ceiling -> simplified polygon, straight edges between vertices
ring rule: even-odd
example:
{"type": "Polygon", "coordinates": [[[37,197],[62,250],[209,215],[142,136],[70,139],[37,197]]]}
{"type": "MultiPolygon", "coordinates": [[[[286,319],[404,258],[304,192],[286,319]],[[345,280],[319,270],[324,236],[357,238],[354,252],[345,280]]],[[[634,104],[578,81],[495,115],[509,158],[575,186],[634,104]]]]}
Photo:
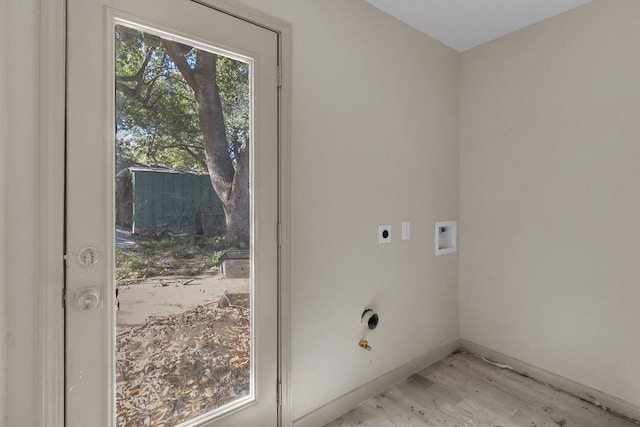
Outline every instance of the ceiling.
{"type": "Polygon", "coordinates": [[[584,4],[593,0],[365,0],[376,7],[450,47],[460,52],[464,51],[530,25],[584,4]]]}

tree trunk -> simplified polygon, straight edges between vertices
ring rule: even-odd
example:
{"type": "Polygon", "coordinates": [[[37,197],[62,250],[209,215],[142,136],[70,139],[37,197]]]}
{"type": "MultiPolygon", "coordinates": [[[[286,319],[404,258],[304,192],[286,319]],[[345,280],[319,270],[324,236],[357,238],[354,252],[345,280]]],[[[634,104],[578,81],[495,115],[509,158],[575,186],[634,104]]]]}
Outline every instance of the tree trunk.
{"type": "Polygon", "coordinates": [[[206,160],[212,186],[222,203],[226,218],[227,240],[231,245],[241,248],[248,248],[250,239],[249,155],[247,151],[241,152],[237,159],[235,168],[230,156],[220,96],[216,80],[216,54],[197,50],[195,65],[193,69],[185,57],[192,47],[163,39],[163,46],[195,93],[198,106],[199,121],[203,137],[206,160]]]}
{"type": "Polygon", "coordinates": [[[223,206],[225,211],[227,232],[227,239],[233,242],[240,248],[245,249],[249,248],[250,238],[250,204],[249,181],[249,152],[243,151],[238,160],[231,195],[231,199],[223,206]]]}

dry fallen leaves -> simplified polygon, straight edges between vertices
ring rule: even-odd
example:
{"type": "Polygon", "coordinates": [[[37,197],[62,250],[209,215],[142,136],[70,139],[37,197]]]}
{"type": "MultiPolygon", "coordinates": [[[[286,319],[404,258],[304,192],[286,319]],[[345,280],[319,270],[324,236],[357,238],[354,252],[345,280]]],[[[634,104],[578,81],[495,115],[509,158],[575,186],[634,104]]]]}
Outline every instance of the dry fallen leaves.
{"type": "Polygon", "coordinates": [[[118,329],[116,340],[117,349],[116,360],[116,414],[118,427],[136,427],[141,426],[170,427],[218,408],[248,394],[250,381],[250,357],[249,348],[250,332],[248,302],[249,294],[232,294],[223,297],[228,304],[216,304],[201,305],[181,313],[164,317],[149,317],[145,325],[118,329]]]}

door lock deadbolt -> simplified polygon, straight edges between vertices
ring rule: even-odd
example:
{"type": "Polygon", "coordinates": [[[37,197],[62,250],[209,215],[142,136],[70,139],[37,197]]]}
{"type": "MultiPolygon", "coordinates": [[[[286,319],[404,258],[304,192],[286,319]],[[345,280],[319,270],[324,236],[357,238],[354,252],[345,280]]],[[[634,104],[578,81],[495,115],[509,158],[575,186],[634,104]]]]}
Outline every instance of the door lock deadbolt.
{"type": "Polygon", "coordinates": [[[90,266],[94,265],[99,261],[100,257],[100,253],[97,248],[91,247],[87,247],[82,249],[78,256],[78,260],[80,264],[86,266],[90,266]]]}

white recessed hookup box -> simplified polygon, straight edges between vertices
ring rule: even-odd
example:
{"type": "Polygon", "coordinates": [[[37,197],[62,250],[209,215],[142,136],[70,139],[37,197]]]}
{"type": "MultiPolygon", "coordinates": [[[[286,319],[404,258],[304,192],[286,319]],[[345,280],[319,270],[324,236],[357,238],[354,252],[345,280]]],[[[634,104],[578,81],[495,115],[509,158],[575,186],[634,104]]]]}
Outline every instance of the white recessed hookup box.
{"type": "Polygon", "coordinates": [[[436,222],[435,227],[435,256],[457,252],[457,221],[451,221],[444,221],[436,222]]]}

